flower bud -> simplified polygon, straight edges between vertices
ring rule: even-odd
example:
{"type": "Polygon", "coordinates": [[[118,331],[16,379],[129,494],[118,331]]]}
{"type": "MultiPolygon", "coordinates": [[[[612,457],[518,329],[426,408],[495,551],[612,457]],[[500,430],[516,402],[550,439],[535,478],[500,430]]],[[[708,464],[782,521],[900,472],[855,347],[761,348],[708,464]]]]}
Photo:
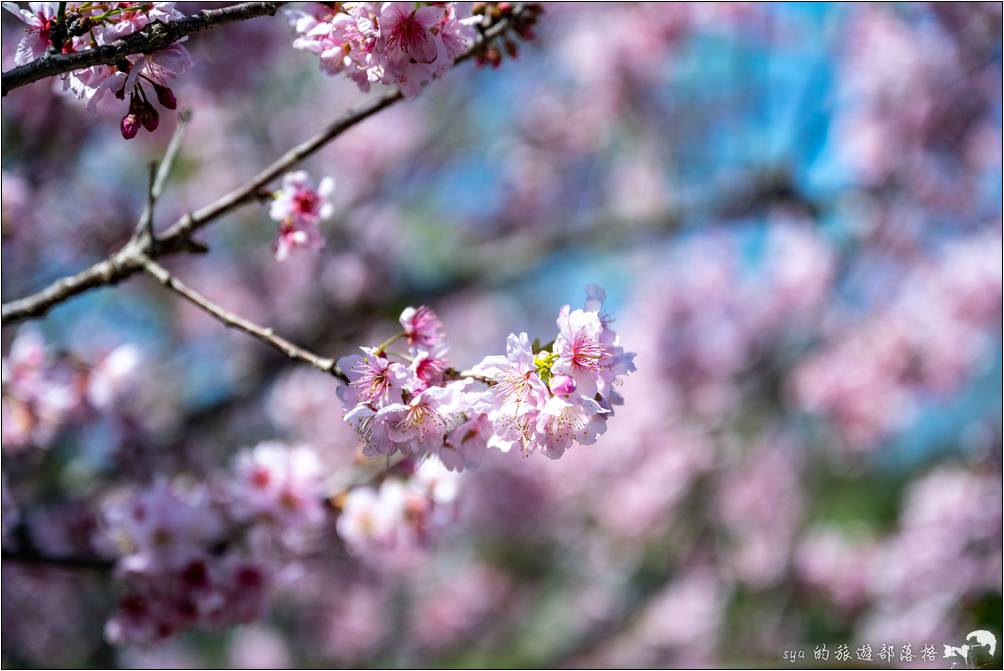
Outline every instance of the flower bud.
{"type": "Polygon", "coordinates": [[[139,120],[135,114],[129,113],[122,118],[120,125],[120,130],[123,138],[129,140],[133,138],[137,135],[140,125],[139,120]]]}
{"type": "Polygon", "coordinates": [[[177,100],[170,88],[154,83],[154,87],[158,101],[164,108],[171,110],[175,110],[177,106],[177,100]]]}
{"type": "Polygon", "coordinates": [[[571,377],[563,374],[552,376],[549,386],[553,394],[565,396],[574,392],[576,388],[575,380],[571,377]]]}
{"type": "Polygon", "coordinates": [[[145,129],[150,132],[154,132],[159,127],[159,114],[150,104],[146,103],[142,107],[139,117],[140,121],[145,129]]]}
{"type": "Polygon", "coordinates": [[[492,46],[485,51],[484,56],[485,62],[493,68],[497,68],[501,65],[502,57],[501,52],[496,47],[492,46]]]}

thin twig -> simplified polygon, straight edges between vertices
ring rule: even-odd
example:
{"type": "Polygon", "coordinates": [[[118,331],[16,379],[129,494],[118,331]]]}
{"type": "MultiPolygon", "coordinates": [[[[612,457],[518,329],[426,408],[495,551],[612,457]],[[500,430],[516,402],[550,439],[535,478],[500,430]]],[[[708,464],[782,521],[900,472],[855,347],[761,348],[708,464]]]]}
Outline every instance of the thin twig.
{"type": "MultiPolygon", "coordinates": [[[[175,277],[165,268],[151,259],[146,259],[143,263],[143,270],[162,285],[209,314],[226,326],[245,333],[261,341],[286,355],[290,359],[307,364],[348,384],[350,378],[338,367],[335,359],[318,355],[276,334],[273,328],[260,325],[226,309],[186,285],[175,277]]],[[[447,378],[453,380],[472,379],[490,386],[494,384],[493,380],[467,370],[461,371],[452,368],[447,371],[447,378]]],[[[407,360],[411,358],[401,354],[390,352],[407,360]]]]}
{"type": "Polygon", "coordinates": [[[155,206],[163,191],[165,184],[181,146],[186,129],[192,118],[191,110],[184,110],[178,116],[177,125],[159,166],[154,161],[150,166],[147,203],[137,225],[136,236],[146,233],[150,241],[150,245],[155,248],[157,244],[153,222],[153,215],[155,206]]]}
{"type": "MultiPolygon", "coordinates": [[[[117,283],[143,270],[145,260],[181,252],[200,253],[206,248],[191,238],[194,232],[242,205],[255,201],[266,185],[326,145],[347,130],[385,108],[403,99],[402,92],[396,90],[373,99],[346,113],[309,139],[294,147],[242,186],[196,212],[183,215],[161,236],[155,248],[144,240],[132,240],[107,258],[76,274],[59,280],[35,294],[3,304],[0,324],[7,326],[43,315],[54,306],[91,289],[117,283]]],[[[456,63],[463,62],[477,53],[488,42],[503,34],[522,16],[523,5],[515,5],[509,18],[503,18],[488,28],[470,49],[457,59],[456,63]]]]}
{"type": "Polygon", "coordinates": [[[163,191],[164,186],[172,168],[183,141],[185,132],[192,118],[193,114],[191,110],[184,110],[179,113],[176,127],[162,160],[154,182],[153,191],[155,199],[159,199],[163,191]]]}
{"type": "Polygon", "coordinates": [[[156,238],[154,228],[154,209],[156,200],[155,187],[156,182],[158,165],[156,161],[151,161],[149,165],[147,199],[146,205],[137,227],[137,234],[145,233],[148,237],[152,246],[156,247],[156,238]]]}
{"type": "MultiPolygon", "coordinates": [[[[247,2],[216,9],[206,9],[189,16],[165,23],[157,21],[137,32],[105,45],[83,51],[68,53],[47,53],[33,61],[4,72],[0,81],[0,91],[4,97],[12,90],[45,78],[56,76],[97,65],[113,65],[126,56],[139,53],[147,53],[164,48],[190,34],[228,23],[245,20],[265,15],[273,15],[284,2],[247,2]]],[[[65,31],[65,24],[60,28],[65,31]]]]}
{"type": "Polygon", "coordinates": [[[319,356],[275,334],[273,328],[261,326],[223,308],[178,280],[166,269],[151,259],[143,261],[143,268],[148,274],[170,290],[176,293],[220,321],[226,326],[243,332],[273,347],[292,359],[303,362],[348,383],[348,378],[338,368],[334,359],[319,356]]]}

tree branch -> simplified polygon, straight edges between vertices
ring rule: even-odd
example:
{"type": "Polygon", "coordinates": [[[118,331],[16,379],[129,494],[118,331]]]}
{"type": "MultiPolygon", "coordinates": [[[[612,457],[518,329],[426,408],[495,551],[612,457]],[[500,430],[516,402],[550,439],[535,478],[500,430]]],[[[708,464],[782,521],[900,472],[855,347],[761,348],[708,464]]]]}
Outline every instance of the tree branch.
{"type": "Polygon", "coordinates": [[[110,65],[131,54],[147,53],[164,48],[184,37],[216,26],[266,15],[272,15],[286,2],[245,2],[217,9],[206,9],[178,20],[165,23],[158,21],[148,25],[142,30],[105,45],[74,53],[47,53],[32,62],[14,68],[2,74],[2,96],[15,89],[42,79],[101,64],[110,65]]]}
{"type": "MultiPolygon", "coordinates": [[[[180,252],[202,252],[206,249],[190,237],[194,232],[242,205],[254,201],[262,188],[355,125],[404,98],[402,92],[395,90],[373,99],[346,113],[309,139],[294,147],[242,186],[195,212],[181,216],[154,245],[144,238],[134,238],[108,258],[97,263],[75,275],[61,279],[35,294],[3,304],[0,323],[6,326],[43,315],[52,307],[93,288],[117,283],[142,270],[146,261],[180,252]]],[[[508,18],[502,18],[484,30],[480,37],[455,63],[460,63],[477,54],[487,43],[506,32],[522,18],[523,5],[515,5],[508,18]]]]}
{"type": "Polygon", "coordinates": [[[348,378],[338,368],[334,359],[319,356],[275,334],[271,327],[263,327],[223,308],[178,280],[166,269],[151,259],[142,261],[145,272],[169,289],[211,315],[228,327],[241,331],[267,344],[283,353],[290,358],[307,364],[347,382],[348,378]]]}
{"type": "Polygon", "coordinates": [[[11,550],[3,549],[1,558],[5,562],[9,562],[30,567],[73,569],[82,569],[102,571],[109,571],[114,568],[115,560],[94,556],[56,555],[49,555],[33,550],[11,550]]]}
{"type": "Polygon", "coordinates": [[[181,146],[186,129],[192,118],[191,110],[185,110],[178,115],[178,123],[163,157],[154,174],[154,164],[151,164],[151,172],[149,180],[147,204],[137,225],[135,236],[141,235],[145,232],[154,247],[157,243],[153,223],[153,216],[155,205],[161,194],[181,146]]]}

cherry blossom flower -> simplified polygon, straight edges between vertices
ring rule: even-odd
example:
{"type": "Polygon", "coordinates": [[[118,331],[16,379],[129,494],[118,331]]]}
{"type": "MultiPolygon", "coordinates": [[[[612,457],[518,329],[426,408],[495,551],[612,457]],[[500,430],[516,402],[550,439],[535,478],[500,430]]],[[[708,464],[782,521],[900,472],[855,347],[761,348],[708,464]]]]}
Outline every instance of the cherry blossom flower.
{"type": "Polygon", "coordinates": [[[345,497],[337,523],[337,531],[346,544],[357,551],[364,551],[378,547],[385,547],[394,543],[398,529],[404,518],[406,498],[406,489],[398,479],[389,479],[384,481],[378,489],[367,487],[358,487],[351,490],[345,497]]]}
{"type": "Polygon", "coordinates": [[[598,380],[602,371],[609,368],[611,361],[611,354],[600,340],[603,327],[596,312],[589,312],[582,310],[571,310],[567,304],[561,310],[557,321],[559,333],[554,345],[554,351],[558,356],[552,368],[554,373],[566,374],[574,380],[576,388],[581,395],[590,396],[596,393],[598,380]]]}
{"type": "Polygon", "coordinates": [[[408,341],[409,346],[432,350],[443,345],[445,341],[443,326],[437,315],[430,307],[421,306],[417,308],[409,307],[401,313],[400,320],[404,334],[408,341]]]}
{"type": "Polygon", "coordinates": [[[445,374],[449,367],[449,363],[446,357],[446,348],[441,346],[432,351],[419,350],[415,355],[410,366],[414,379],[415,388],[411,391],[421,391],[432,385],[437,385],[443,382],[445,374]]]}
{"type": "Polygon", "coordinates": [[[331,217],[334,208],[329,198],[334,188],[334,180],[330,177],[324,177],[316,188],[308,174],[304,170],[288,173],[283,177],[281,189],[274,194],[269,210],[269,216],[280,224],[275,246],[276,258],[281,261],[287,258],[292,250],[301,248],[316,250],[324,247],[324,240],[318,228],[320,222],[331,217]]]}
{"type": "Polygon", "coordinates": [[[307,224],[298,227],[287,221],[280,223],[276,239],[274,244],[275,256],[278,261],[285,261],[294,250],[301,249],[316,251],[324,247],[325,240],[315,225],[307,224]]]}
{"type": "Polygon", "coordinates": [[[122,551],[121,570],[127,573],[146,573],[166,569],[178,569],[201,556],[203,544],[215,537],[220,528],[220,521],[209,505],[207,493],[203,490],[196,490],[183,495],[164,479],[160,479],[143,493],[110,508],[107,513],[109,535],[122,551]]]}
{"type": "Polygon", "coordinates": [[[385,424],[387,428],[387,435],[402,453],[413,454],[436,452],[441,444],[446,433],[456,426],[461,408],[461,395],[456,383],[443,387],[430,387],[417,394],[406,404],[392,404],[384,407],[377,414],[374,420],[385,424]]]}
{"type": "Polygon", "coordinates": [[[319,55],[322,68],[330,74],[345,73],[365,92],[374,81],[398,86],[406,97],[416,97],[423,87],[446,72],[454,62],[474,41],[476,33],[472,25],[480,17],[458,16],[458,2],[422,6],[418,3],[398,2],[375,3],[361,2],[343,5],[334,10],[319,5],[291,6],[285,12],[296,34],[293,47],[319,55]]]}
{"type": "Polygon", "coordinates": [[[325,493],[320,461],[312,450],[305,446],[289,446],[276,442],[264,442],[238,455],[235,462],[235,480],[231,486],[230,509],[239,520],[260,521],[273,525],[283,532],[294,531],[317,526],[324,518],[323,500],[325,493]]]}
{"type": "Polygon", "coordinates": [[[127,344],[117,347],[99,361],[91,370],[88,378],[87,399],[95,408],[104,409],[109,407],[130,390],[135,380],[135,375],[140,364],[141,355],[139,348],[133,345],[127,344]]]}
{"type": "Polygon", "coordinates": [[[336,364],[349,380],[349,385],[339,387],[337,395],[347,405],[364,404],[377,408],[396,402],[400,402],[404,388],[412,379],[407,367],[400,363],[392,361],[374,348],[362,347],[363,355],[350,355],[339,359],[336,364]]]}
{"type": "MultiPolygon", "coordinates": [[[[15,15],[26,24],[25,35],[18,44],[14,61],[16,65],[23,65],[32,61],[46,53],[51,45],[50,31],[58,13],[58,2],[28,2],[29,9],[22,8],[15,2],[3,2],[3,8],[15,15]]],[[[67,3],[71,6],[78,3],[67,3]]]]}
{"type": "Polygon", "coordinates": [[[540,436],[540,446],[548,457],[556,459],[572,446],[573,440],[585,445],[592,444],[606,429],[605,413],[609,412],[592,399],[581,396],[570,402],[558,396],[551,396],[544,405],[537,416],[535,429],[540,436]]]}
{"type": "Polygon", "coordinates": [[[45,447],[51,442],[69,416],[79,405],[81,398],[70,380],[59,374],[40,334],[32,329],[24,329],[19,333],[2,365],[2,443],[5,450],[15,452],[31,446],[45,447]]]}
{"type": "Polygon", "coordinates": [[[396,337],[407,337],[412,354],[410,370],[390,361],[382,350],[363,348],[366,357],[355,355],[338,361],[349,382],[337,391],[347,408],[344,418],[364,439],[364,454],[438,455],[447,469],[458,470],[478,465],[487,447],[506,452],[518,444],[525,455],[537,449],[556,459],[575,443],[592,444],[603,431],[614,406],[622,401],[613,388],[622,376],[634,370],[633,354],[624,352],[602,311],[603,291],[592,287],[587,293],[588,311],[562,308],[558,321],[560,331],[553,352],[543,349],[535,354],[527,333],[507,337],[507,354],[487,356],[460,380],[448,380],[450,370],[444,356],[445,342],[442,325],[435,313],[426,307],[408,308],[401,315],[402,332],[396,337]],[[472,385],[488,383],[488,389],[473,390],[472,385]]]}
{"type": "MultiPolygon", "coordinates": [[[[192,58],[184,46],[178,42],[149,53],[127,55],[114,65],[97,65],[70,72],[62,81],[61,87],[79,99],[86,100],[91,111],[104,101],[129,98],[128,110],[120,122],[121,135],[126,139],[134,138],[141,127],[152,133],[159,125],[159,113],[151,102],[154,98],[164,109],[175,110],[178,103],[169,84],[193,66],[192,58]]],[[[105,45],[139,31],[152,22],[169,22],[185,16],[175,8],[175,2],[133,3],[75,3],[67,3],[67,12],[79,14],[90,23],[87,32],[73,37],[59,48],[64,52],[80,52],[105,45]]],[[[18,45],[15,62],[21,66],[41,56],[50,48],[50,36],[60,2],[31,2],[26,10],[11,2],[3,5],[27,24],[26,33],[18,45]]]]}

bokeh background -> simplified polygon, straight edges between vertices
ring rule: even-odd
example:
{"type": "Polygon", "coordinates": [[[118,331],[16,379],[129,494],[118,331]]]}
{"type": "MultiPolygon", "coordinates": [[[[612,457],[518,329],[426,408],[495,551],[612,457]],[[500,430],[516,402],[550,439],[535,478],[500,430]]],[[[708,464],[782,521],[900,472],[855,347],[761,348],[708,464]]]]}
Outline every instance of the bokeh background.
{"type": "MultiPolygon", "coordinates": [[[[386,557],[354,558],[331,533],[317,551],[285,571],[269,612],[258,622],[221,631],[185,633],[156,646],[113,648],[101,637],[118,585],[103,572],[2,565],[4,666],[639,666],[779,664],[785,651],[827,646],[870,644],[876,657],[882,644],[926,646],[958,645],[973,628],[1001,634],[1001,247],[1001,4],[621,5],[547,6],[535,40],[497,69],[461,65],[414,100],[398,104],[351,130],[305,164],[314,177],[335,176],[336,216],[324,226],[327,248],[278,264],[269,248],[275,229],[263,207],[249,206],[203,231],[210,255],[169,259],[178,276],[219,303],[331,356],[392,334],[403,306],[427,303],[443,317],[458,368],[500,351],[510,330],[550,337],[558,306],[581,303],[586,283],[605,285],[624,346],[639,353],[606,436],[557,460],[495,453],[462,479],[456,519],[434,542],[386,557]]],[[[42,336],[67,387],[125,344],[140,354],[138,373],[86,410],[37,417],[27,435],[3,428],[4,529],[29,528],[36,545],[58,552],[94,552],[104,497],[164,474],[209,479],[241,448],[269,438],[310,444],[332,470],[355,468],[358,444],[341,418],[332,380],[230,331],[140,276],[58,307],[42,320],[2,331],[5,354],[16,339],[42,336]]],[[[128,143],[119,137],[117,114],[94,113],[40,81],[3,99],[3,300],[12,300],[99,259],[128,238],[145,200],[146,164],[163,153],[174,119],[128,143]]],[[[365,96],[349,82],[321,74],[314,56],[293,50],[285,20],[265,17],[195,36],[187,43],[197,64],[174,91],[195,116],[157,215],[159,225],[213,200],[365,96]]],[[[22,24],[3,14],[3,69],[9,69],[22,24]]]]}

